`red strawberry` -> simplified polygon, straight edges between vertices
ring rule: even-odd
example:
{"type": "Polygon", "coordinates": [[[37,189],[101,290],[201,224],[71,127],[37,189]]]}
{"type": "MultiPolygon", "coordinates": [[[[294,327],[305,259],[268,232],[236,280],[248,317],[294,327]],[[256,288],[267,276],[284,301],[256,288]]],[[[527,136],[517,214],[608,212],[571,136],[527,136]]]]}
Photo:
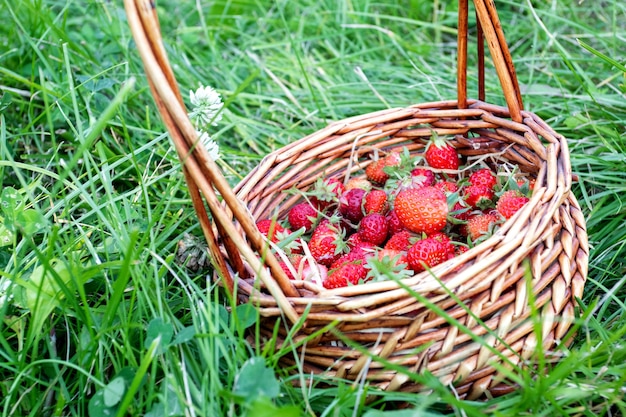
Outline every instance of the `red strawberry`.
{"type": "Polygon", "coordinates": [[[401,265],[407,266],[408,264],[407,256],[407,252],[402,250],[390,249],[385,248],[378,251],[378,259],[382,262],[386,256],[390,260],[395,260],[393,266],[397,267],[401,265]]]}
{"type": "Polygon", "coordinates": [[[316,209],[307,202],[305,202],[294,205],[288,214],[288,220],[292,230],[297,230],[304,228],[307,233],[311,231],[317,219],[318,213],[316,209]]]}
{"type": "Polygon", "coordinates": [[[378,213],[385,214],[388,209],[387,194],[383,190],[375,189],[369,192],[365,195],[364,208],[366,214],[373,213],[378,213]]]}
{"type": "Polygon", "coordinates": [[[278,223],[274,220],[270,219],[264,219],[256,222],[257,229],[273,243],[277,243],[280,239],[281,234],[289,233],[289,231],[283,227],[278,223]]]}
{"type": "Polygon", "coordinates": [[[497,178],[490,169],[486,168],[482,168],[474,172],[470,175],[469,180],[470,184],[475,185],[483,185],[491,189],[493,189],[497,183],[497,178]]]}
{"type": "Polygon", "coordinates": [[[455,250],[455,246],[452,242],[451,238],[446,234],[442,232],[437,232],[427,236],[429,237],[427,238],[431,238],[436,240],[442,243],[447,249],[449,254],[453,255],[454,257],[455,250]]]}
{"type": "Polygon", "coordinates": [[[466,226],[468,234],[471,240],[474,241],[484,236],[488,236],[493,226],[497,224],[500,219],[498,215],[493,212],[489,212],[491,213],[481,214],[473,217],[469,219],[466,226]]]}
{"type": "Polygon", "coordinates": [[[394,203],[394,208],[399,219],[403,226],[412,231],[418,233],[433,233],[442,230],[446,225],[446,220],[448,212],[448,207],[445,195],[442,191],[432,187],[425,187],[421,189],[409,189],[401,191],[397,196],[394,203]]]}
{"type": "Polygon", "coordinates": [[[462,200],[456,201],[452,209],[452,213],[454,218],[461,221],[468,221],[471,216],[471,208],[462,200]]]}
{"type": "Polygon", "coordinates": [[[369,180],[376,183],[383,185],[387,180],[389,176],[385,171],[384,173],[384,168],[388,166],[396,166],[400,164],[401,160],[399,152],[392,151],[383,158],[373,162],[368,165],[365,170],[366,175],[369,180]]]}
{"type": "Polygon", "coordinates": [[[432,186],[435,182],[435,176],[433,171],[424,168],[416,167],[411,172],[412,181],[415,188],[419,188],[425,186],[432,186]]]}
{"type": "Polygon", "coordinates": [[[391,209],[387,214],[386,218],[388,223],[389,229],[389,234],[392,235],[406,229],[402,224],[399,219],[395,210],[396,209],[391,209]]]}
{"type": "Polygon", "coordinates": [[[474,208],[484,209],[492,205],[492,200],[494,197],[494,190],[484,185],[477,185],[471,184],[464,189],[464,198],[465,202],[474,208]]]}
{"type": "Polygon", "coordinates": [[[323,283],[323,286],[328,289],[339,288],[348,286],[350,284],[356,285],[361,281],[366,279],[367,274],[367,270],[363,264],[358,262],[352,263],[349,262],[342,265],[338,268],[330,271],[326,279],[323,283]]]}
{"type": "Polygon", "coordinates": [[[412,235],[408,230],[402,230],[392,235],[387,242],[384,247],[384,249],[403,251],[406,251],[412,245],[411,241],[412,235]]]}
{"type": "Polygon", "coordinates": [[[333,204],[336,204],[343,193],[345,189],[345,187],[339,179],[335,178],[324,178],[326,179],[319,178],[316,182],[313,190],[306,193],[306,194],[311,196],[310,199],[312,204],[322,210],[333,204]]]}
{"type": "Polygon", "coordinates": [[[388,227],[385,216],[379,213],[370,213],[363,218],[359,224],[358,230],[358,234],[362,240],[370,242],[376,245],[381,245],[387,239],[388,227]]]}
{"type": "Polygon", "coordinates": [[[366,191],[358,188],[354,188],[344,193],[340,199],[339,212],[347,221],[357,224],[364,216],[362,204],[366,191]]]}
{"type": "Polygon", "coordinates": [[[446,193],[454,193],[458,191],[459,187],[456,182],[448,181],[441,181],[434,184],[434,187],[446,193]]]}
{"type": "Polygon", "coordinates": [[[444,243],[432,238],[427,238],[418,241],[408,250],[407,257],[409,267],[415,272],[420,272],[425,270],[425,267],[432,267],[448,260],[448,248],[444,243]]]}
{"type": "Polygon", "coordinates": [[[342,235],[336,226],[327,221],[322,221],[314,230],[309,243],[309,248],[312,256],[317,262],[326,266],[330,265],[341,256],[345,245],[342,238],[342,235]]]}
{"type": "MultiPolygon", "coordinates": [[[[353,240],[353,242],[348,241],[349,251],[348,253],[343,255],[336,261],[330,266],[332,270],[337,267],[346,262],[363,261],[364,264],[367,259],[375,253],[376,249],[376,245],[370,242],[353,240]]],[[[356,234],[352,235],[356,237],[356,234]]]]}
{"type": "Polygon", "coordinates": [[[496,205],[496,209],[501,215],[507,219],[511,218],[511,217],[529,201],[529,198],[525,196],[516,190],[510,190],[503,193],[499,198],[496,205]]]}
{"type": "Polygon", "coordinates": [[[433,168],[456,170],[459,168],[459,159],[455,148],[444,139],[439,137],[434,133],[427,146],[424,156],[429,166],[433,168]]]}

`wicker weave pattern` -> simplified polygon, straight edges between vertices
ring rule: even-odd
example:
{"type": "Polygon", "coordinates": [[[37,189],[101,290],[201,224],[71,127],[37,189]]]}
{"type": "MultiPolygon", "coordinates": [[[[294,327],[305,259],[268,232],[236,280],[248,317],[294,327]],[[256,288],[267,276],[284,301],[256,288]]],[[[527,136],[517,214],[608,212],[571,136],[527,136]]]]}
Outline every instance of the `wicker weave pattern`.
{"type": "MultiPolygon", "coordinates": [[[[565,336],[574,317],[575,298],[581,297],[586,276],[589,251],[584,218],[571,191],[572,177],[567,142],[536,115],[523,109],[513,66],[493,4],[482,0],[474,0],[480,25],[479,35],[484,33],[501,81],[507,108],[466,98],[467,0],[460,0],[458,100],[422,104],[372,113],[338,121],[267,156],[233,191],[218,168],[201,146],[196,146],[197,137],[184,108],[173,73],[166,58],[153,5],[147,0],[125,0],[129,20],[155,99],[179,154],[192,199],[217,271],[226,287],[236,291],[242,302],[251,301],[260,306],[262,333],[269,338],[277,326],[279,346],[288,334],[282,319],[295,324],[306,312],[306,325],[299,330],[294,340],[307,342],[298,348],[298,355],[304,358],[304,371],[352,379],[367,378],[371,383],[388,390],[418,391],[423,389],[404,374],[388,368],[342,343],[336,331],[373,354],[418,373],[427,369],[446,383],[453,383],[462,397],[478,398],[487,391],[497,394],[509,389],[495,372],[494,361],[507,368],[518,365],[539,349],[550,350],[565,336]],[[329,290],[304,281],[289,281],[253,223],[256,219],[269,217],[277,211],[281,217],[299,198],[284,191],[293,188],[306,189],[320,176],[344,178],[364,168],[369,162],[368,154],[406,146],[413,154],[421,151],[432,131],[453,137],[455,145],[462,155],[518,166],[520,171],[537,179],[530,202],[485,242],[445,263],[410,278],[329,290]],[[541,313],[541,347],[530,320],[531,305],[541,313]],[[323,330],[334,321],[339,323],[332,332],[323,330]],[[445,317],[452,317],[458,323],[450,325],[445,317]],[[211,224],[204,202],[214,219],[211,224]]],[[[481,80],[478,97],[485,98],[481,80]]]]}

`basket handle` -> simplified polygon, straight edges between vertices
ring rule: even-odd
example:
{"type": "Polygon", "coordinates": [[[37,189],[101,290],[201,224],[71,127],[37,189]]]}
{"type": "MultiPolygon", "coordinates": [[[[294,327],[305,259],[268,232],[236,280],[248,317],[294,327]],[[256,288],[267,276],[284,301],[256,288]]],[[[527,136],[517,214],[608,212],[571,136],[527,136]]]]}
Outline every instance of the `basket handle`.
{"type": "MultiPolygon", "coordinates": [[[[484,80],[484,44],[483,35],[487,43],[504,95],[511,117],[515,122],[522,122],[521,112],[523,108],[522,98],[513,62],[493,0],[473,0],[476,11],[478,30],[477,36],[478,54],[478,85],[479,99],[483,101],[485,97],[484,80]]],[[[467,108],[467,59],[468,25],[468,0],[459,0],[458,25],[457,83],[458,108],[467,108]]]]}
{"type": "Polygon", "coordinates": [[[298,314],[286,297],[298,297],[299,293],[280,266],[278,260],[266,247],[266,243],[249,212],[237,197],[217,166],[203,146],[198,145],[198,136],[188,116],[176,81],[164,48],[154,3],[150,0],[124,0],[129,25],[142,59],[151,91],[163,120],[166,125],[183,166],[183,170],[197,215],[217,271],[228,289],[234,291],[234,274],[229,269],[219,246],[217,236],[222,238],[230,263],[241,278],[249,275],[240,257],[245,259],[250,267],[258,276],[291,322],[295,323],[300,319],[298,314]],[[239,233],[233,221],[233,217],[238,221],[249,240],[251,247],[239,233]],[[203,197],[214,220],[218,234],[213,230],[203,201],[203,197]],[[262,254],[265,264],[259,258],[256,253],[262,254]],[[221,195],[224,205],[219,199],[217,193],[221,195]],[[272,276],[265,266],[270,268],[272,276]]]}

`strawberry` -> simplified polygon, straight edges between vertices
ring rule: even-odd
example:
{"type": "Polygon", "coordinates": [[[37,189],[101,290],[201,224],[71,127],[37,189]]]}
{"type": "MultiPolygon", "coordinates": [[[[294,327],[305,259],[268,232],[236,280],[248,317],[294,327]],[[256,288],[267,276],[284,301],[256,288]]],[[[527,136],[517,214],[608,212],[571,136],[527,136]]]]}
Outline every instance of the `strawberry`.
{"type": "Polygon", "coordinates": [[[415,188],[420,188],[424,186],[432,186],[435,182],[435,176],[433,171],[424,168],[416,167],[411,172],[411,177],[415,188]]]}
{"type": "Polygon", "coordinates": [[[345,245],[342,238],[342,234],[337,227],[326,220],[324,220],[315,228],[309,242],[309,247],[311,254],[316,261],[322,265],[329,266],[342,255],[345,245]]]}
{"type": "Polygon", "coordinates": [[[449,181],[440,181],[434,184],[435,188],[439,189],[445,193],[449,194],[457,192],[459,190],[459,186],[455,182],[449,181]]]}
{"type": "Polygon", "coordinates": [[[402,250],[390,249],[385,248],[378,251],[377,256],[380,261],[384,261],[386,257],[393,262],[392,266],[397,267],[402,266],[406,267],[408,265],[407,252],[402,250]]]}
{"type": "Polygon", "coordinates": [[[328,289],[339,288],[348,286],[350,284],[357,285],[361,281],[366,279],[367,274],[367,270],[363,264],[359,262],[348,262],[335,269],[331,269],[326,279],[323,283],[323,286],[328,289]]]}
{"type": "Polygon", "coordinates": [[[492,200],[495,195],[493,189],[481,184],[473,185],[475,184],[471,184],[464,189],[464,198],[465,202],[474,208],[484,209],[492,205],[492,200]]]}
{"type": "Polygon", "coordinates": [[[387,222],[385,216],[379,213],[370,213],[363,218],[359,224],[358,230],[357,232],[361,239],[361,240],[373,243],[375,245],[380,245],[384,243],[387,238],[388,230],[387,222]]]}
{"type": "Polygon", "coordinates": [[[397,196],[394,203],[394,208],[398,218],[404,227],[416,233],[433,233],[442,230],[446,225],[446,220],[448,212],[448,207],[445,195],[442,191],[431,186],[420,189],[409,189],[401,191],[397,196]]]}
{"type": "Polygon", "coordinates": [[[459,158],[455,148],[444,139],[439,137],[435,132],[433,135],[427,146],[424,156],[429,166],[433,168],[442,169],[457,170],[459,167],[459,158]]]}
{"type": "Polygon", "coordinates": [[[427,236],[429,237],[427,238],[431,238],[436,240],[442,243],[447,249],[449,255],[451,255],[450,257],[454,256],[455,250],[455,246],[452,242],[451,238],[446,234],[442,232],[437,232],[427,236]]]}
{"type": "Polygon", "coordinates": [[[364,216],[362,205],[366,191],[359,188],[354,188],[344,193],[341,197],[339,203],[339,212],[347,221],[357,224],[364,216]]]}
{"type": "Polygon", "coordinates": [[[291,232],[287,229],[286,229],[274,220],[270,219],[263,219],[256,222],[256,226],[259,231],[271,241],[276,244],[280,239],[280,234],[284,234],[291,232]]]}
{"type": "MultiPolygon", "coordinates": [[[[359,260],[364,262],[371,256],[375,253],[376,249],[376,245],[370,242],[364,241],[356,241],[354,238],[351,243],[349,238],[348,242],[349,252],[343,255],[329,267],[333,269],[346,262],[351,262],[359,260]]],[[[357,237],[357,234],[352,235],[357,237]]]]}
{"type": "Polygon", "coordinates": [[[490,169],[486,168],[482,168],[474,172],[470,175],[469,180],[470,184],[475,185],[483,185],[491,189],[493,189],[497,183],[497,178],[490,169]]]}
{"type": "Polygon", "coordinates": [[[406,251],[412,244],[411,242],[412,234],[406,230],[402,230],[392,235],[386,243],[384,249],[403,251],[406,251]]]}
{"type": "Polygon", "coordinates": [[[472,241],[476,241],[478,238],[489,236],[489,234],[495,225],[499,222],[500,218],[495,212],[488,212],[490,213],[480,214],[469,219],[466,227],[468,235],[472,241]]]}
{"type": "Polygon", "coordinates": [[[471,208],[462,200],[455,202],[452,209],[451,215],[456,219],[462,221],[468,221],[471,216],[471,208]]]}
{"type": "Polygon", "coordinates": [[[366,167],[365,172],[366,175],[369,180],[378,184],[383,185],[389,179],[389,175],[383,169],[388,166],[395,166],[399,165],[401,161],[400,154],[392,150],[391,152],[381,159],[372,162],[366,167]]]}
{"type": "Polygon", "coordinates": [[[373,189],[365,195],[364,206],[365,212],[366,214],[373,213],[378,213],[385,214],[388,209],[387,194],[382,190],[377,189],[373,189]]]}
{"type": "Polygon", "coordinates": [[[310,232],[314,225],[317,220],[318,214],[317,210],[310,204],[308,202],[305,202],[294,205],[288,214],[288,220],[292,230],[297,230],[304,228],[306,233],[310,232]]]}
{"type": "Polygon", "coordinates": [[[399,219],[395,210],[396,209],[393,209],[389,210],[386,217],[388,224],[389,230],[389,234],[392,235],[406,229],[402,224],[399,219]]]}
{"type": "Polygon", "coordinates": [[[530,200],[525,196],[516,190],[510,190],[503,193],[499,198],[496,205],[497,210],[504,218],[509,219],[530,200]]]}
{"type": "Polygon", "coordinates": [[[334,204],[338,203],[340,197],[346,189],[344,185],[338,178],[318,178],[314,186],[312,191],[305,193],[310,196],[311,203],[316,207],[323,210],[334,204]]]}
{"type": "Polygon", "coordinates": [[[407,258],[409,267],[415,272],[419,272],[424,271],[426,267],[433,267],[447,260],[449,252],[447,245],[433,238],[428,238],[418,241],[408,249],[407,258]]]}

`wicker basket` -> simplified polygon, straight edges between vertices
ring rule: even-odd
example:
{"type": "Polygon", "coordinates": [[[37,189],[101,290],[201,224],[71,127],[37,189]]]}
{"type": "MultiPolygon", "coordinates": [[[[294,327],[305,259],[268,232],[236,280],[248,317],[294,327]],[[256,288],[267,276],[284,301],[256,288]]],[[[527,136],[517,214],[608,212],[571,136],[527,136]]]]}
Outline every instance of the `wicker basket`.
{"type": "Polygon", "coordinates": [[[385,390],[417,391],[425,389],[398,368],[417,373],[429,371],[446,384],[453,384],[461,398],[477,398],[488,392],[498,394],[510,390],[496,369],[519,366],[538,349],[549,351],[561,343],[575,317],[576,298],[581,296],[586,277],[589,252],[584,218],[571,190],[572,178],[567,141],[533,113],[524,111],[513,66],[493,2],[486,0],[474,0],[479,26],[479,100],[466,98],[468,0],[459,0],[458,73],[458,96],[456,100],[420,104],[376,112],[338,121],[267,156],[236,188],[232,189],[206,151],[196,144],[198,138],[189,119],[164,50],[154,5],[150,0],[125,0],[128,18],[156,103],[181,159],[189,190],[217,272],[224,285],[244,302],[251,301],[259,306],[262,334],[281,346],[291,326],[301,321],[294,338],[294,354],[282,358],[288,366],[301,358],[303,371],[355,380],[363,378],[385,390]],[[454,144],[461,155],[476,156],[498,153],[499,160],[518,166],[521,171],[537,179],[530,202],[489,239],[465,253],[411,278],[327,290],[309,282],[289,280],[255,226],[255,220],[268,217],[279,209],[282,216],[299,198],[283,191],[296,187],[306,189],[321,175],[343,178],[348,170],[355,173],[369,162],[367,155],[374,147],[382,151],[403,146],[418,153],[432,132],[455,137],[454,144]],[[484,103],[483,34],[491,53],[508,107],[484,103]],[[529,317],[534,307],[540,312],[541,334],[536,331],[529,317]]]}

